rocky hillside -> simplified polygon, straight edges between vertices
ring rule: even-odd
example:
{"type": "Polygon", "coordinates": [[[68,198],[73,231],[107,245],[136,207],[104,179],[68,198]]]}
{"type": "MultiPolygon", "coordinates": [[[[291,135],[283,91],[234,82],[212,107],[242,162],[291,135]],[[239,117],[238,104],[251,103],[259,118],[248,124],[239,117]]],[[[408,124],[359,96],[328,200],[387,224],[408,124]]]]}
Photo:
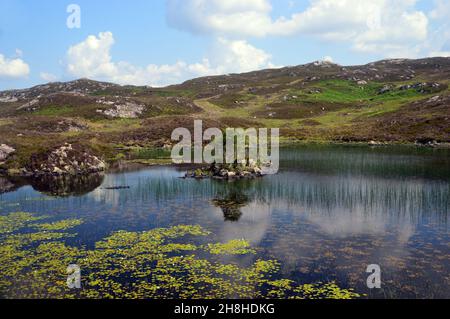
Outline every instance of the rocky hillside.
{"type": "MultiPolygon", "coordinates": [[[[177,127],[191,127],[194,118],[205,119],[205,126],[223,127],[280,127],[283,141],[357,142],[450,143],[450,58],[431,58],[418,60],[386,60],[359,66],[344,66],[323,62],[316,62],[303,65],[247,73],[205,77],[191,80],[179,85],[162,88],[124,86],[84,79],[63,83],[51,83],[27,89],[0,92],[0,170],[16,173],[37,168],[36,159],[42,159],[67,144],[83,151],[89,157],[108,162],[123,158],[135,159],[146,148],[170,146],[170,133],[177,127]]],[[[51,172],[74,172],[73,167],[60,167],[52,162],[51,172]]]]}

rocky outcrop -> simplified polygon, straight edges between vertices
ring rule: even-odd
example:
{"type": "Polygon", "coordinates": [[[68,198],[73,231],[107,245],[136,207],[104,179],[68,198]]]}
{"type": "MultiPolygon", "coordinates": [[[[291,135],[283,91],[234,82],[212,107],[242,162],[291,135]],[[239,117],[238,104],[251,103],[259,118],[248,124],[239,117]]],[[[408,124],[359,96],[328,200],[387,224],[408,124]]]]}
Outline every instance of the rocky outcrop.
{"type": "Polygon", "coordinates": [[[8,157],[16,151],[13,147],[10,146],[5,144],[0,144],[0,163],[4,162],[8,157]]]}
{"type": "Polygon", "coordinates": [[[146,106],[142,104],[138,104],[134,102],[126,102],[122,104],[114,104],[114,107],[110,109],[104,110],[97,110],[97,112],[113,118],[136,118],[140,116],[144,111],[146,106]]]}
{"type": "Polygon", "coordinates": [[[401,90],[405,90],[414,89],[418,92],[421,93],[425,93],[427,94],[439,92],[446,89],[447,87],[446,85],[435,82],[430,83],[426,82],[422,82],[424,83],[419,83],[403,85],[398,89],[401,90]]]}
{"type": "Polygon", "coordinates": [[[106,169],[106,164],[96,156],[92,154],[90,150],[79,145],[65,144],[62,146],[41,154],[36,154],[31,157],[29,165],[26,168],[28,175],[38,175],[79,175],[102,172],[106,169]]]}
{"type": "Polygon", "coordinates": [[[218,164],[214,163],[207,167],[197,169],[192,171],[188,171],[183,178],[189,178],[202,179],[209,178],[225,180],[246,179],[252,179],[264,176],[264,172],[263,168],[254,161],[250,160],[249,162],[244,164],[240,164],[236,162],[233,164],[218,164]]]}
{"type": "Polygon", "coordinates": [[[430,82],[425,82],[421,83],[409,84],[403,85],[397,88],[393,85],[389,84],[384,85],[380,90],[379,88],[378,94],[383,94],[395,91],[399,91],[414,90],[418,92],[418,93],[427,94],[435,93],[440,92],[448,88],[448,86],[447,85],[434,82],[428,83],[430,82]]]}
{"type": "Polygon", "coordinates": [[[384,85],[381,89],[378,90],[378,94],[384,94],[390,92],[394,89],[394,86],[392,85],[386,84],[388,85],[384,85]]]}

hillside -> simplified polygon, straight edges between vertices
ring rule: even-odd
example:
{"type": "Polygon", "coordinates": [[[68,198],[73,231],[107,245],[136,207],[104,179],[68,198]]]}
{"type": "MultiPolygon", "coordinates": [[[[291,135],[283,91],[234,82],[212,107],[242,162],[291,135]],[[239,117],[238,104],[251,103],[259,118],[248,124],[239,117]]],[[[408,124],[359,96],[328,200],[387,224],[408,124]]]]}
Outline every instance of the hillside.
{"type": "Polygon", "coordinates": [[[106,160],[151,158],[148,148],[161,147],[170,143],[170,134],[175,127],[192,127],[194,118],[205,119],[205,126],[223,127],[280,127],[283,141],[354,142],[375,141],[397,143],[433,142],[450,143],[450,58],[431,58],[418,60],[385,60],[361,66],[342,66],[321,61],[293,67],[194,79],[181,84],[163,88],[124,86],[84,79],[63,83],[51,83],[27,89],[0,92],[0,144],[15,151],[0,150],[0,168],[11,173],[19,173],[42,154],[67,143],[76,145],[106,160]]]}

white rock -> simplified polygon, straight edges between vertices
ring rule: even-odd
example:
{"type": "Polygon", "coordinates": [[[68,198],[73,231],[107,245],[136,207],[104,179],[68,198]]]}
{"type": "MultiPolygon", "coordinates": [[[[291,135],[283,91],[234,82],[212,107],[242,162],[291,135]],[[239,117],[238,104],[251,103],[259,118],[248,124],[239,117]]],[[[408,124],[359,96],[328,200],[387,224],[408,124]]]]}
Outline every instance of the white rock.
{"type": "Polygon", "coordinates": [[[0,161],[6,160],[8,156],[15,152],[16,150],[12,147],[8,145],[4,144],[1,144],[0,147],[0,161]]]}
{"type": "Polygon", "coordinates": [[[435,96],[431,98],[426,102],[430,103],[437,102],[440,98],[440,96],[435,96]]]}

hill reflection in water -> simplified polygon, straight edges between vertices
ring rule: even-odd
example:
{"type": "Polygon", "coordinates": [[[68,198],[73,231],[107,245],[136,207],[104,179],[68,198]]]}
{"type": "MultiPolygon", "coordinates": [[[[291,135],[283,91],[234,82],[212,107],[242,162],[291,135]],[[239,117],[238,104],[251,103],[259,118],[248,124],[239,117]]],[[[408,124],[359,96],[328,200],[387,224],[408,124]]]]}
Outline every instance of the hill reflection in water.
{"type": "MultiPolygon", "coordinates": [[[[450,243],[448,216],[450,208],[450,157],[448,151],[402,148],[383,148],[318,146],[287,149],[282,150],[281,170],[279,174],[256,180],[237,181],[230,183],[221,181],[180,179],[185,171],[171,167],[161,167],[106,175],[100,182],[101,186],[85,195],[60,198],[44,196],[26,186],[13,192],[0,195],[0,210],[5,211],[17,211],[18,207],[7,207],[13,203],[18,204],[21,210],[50,214],[65,218],[72,217],[83,218],[85,223],[79,230],[79,237],[73,241],[87,246],[116,230],[140,230],[184,224],[189,225],[198,224],[211,231],[216,240],[225,242],[231,239],[244,238],[259,249],[260,256],[270,256],[282,261],[285,276],[306,282],[321,280],[336,280],[346,286],[355,287],[373,297],[450,297],[448,272],[450,274],[450,243]],[[374,263],[382,266],[385,289],[370,292],[365,285],[365,267],[374,263]],[[104,188],[125,185],[131,189],[109,190],[104,188]]],[[[241,257],[230,257],[229,261],[245,264],[252,262],[241,257]]]]}

